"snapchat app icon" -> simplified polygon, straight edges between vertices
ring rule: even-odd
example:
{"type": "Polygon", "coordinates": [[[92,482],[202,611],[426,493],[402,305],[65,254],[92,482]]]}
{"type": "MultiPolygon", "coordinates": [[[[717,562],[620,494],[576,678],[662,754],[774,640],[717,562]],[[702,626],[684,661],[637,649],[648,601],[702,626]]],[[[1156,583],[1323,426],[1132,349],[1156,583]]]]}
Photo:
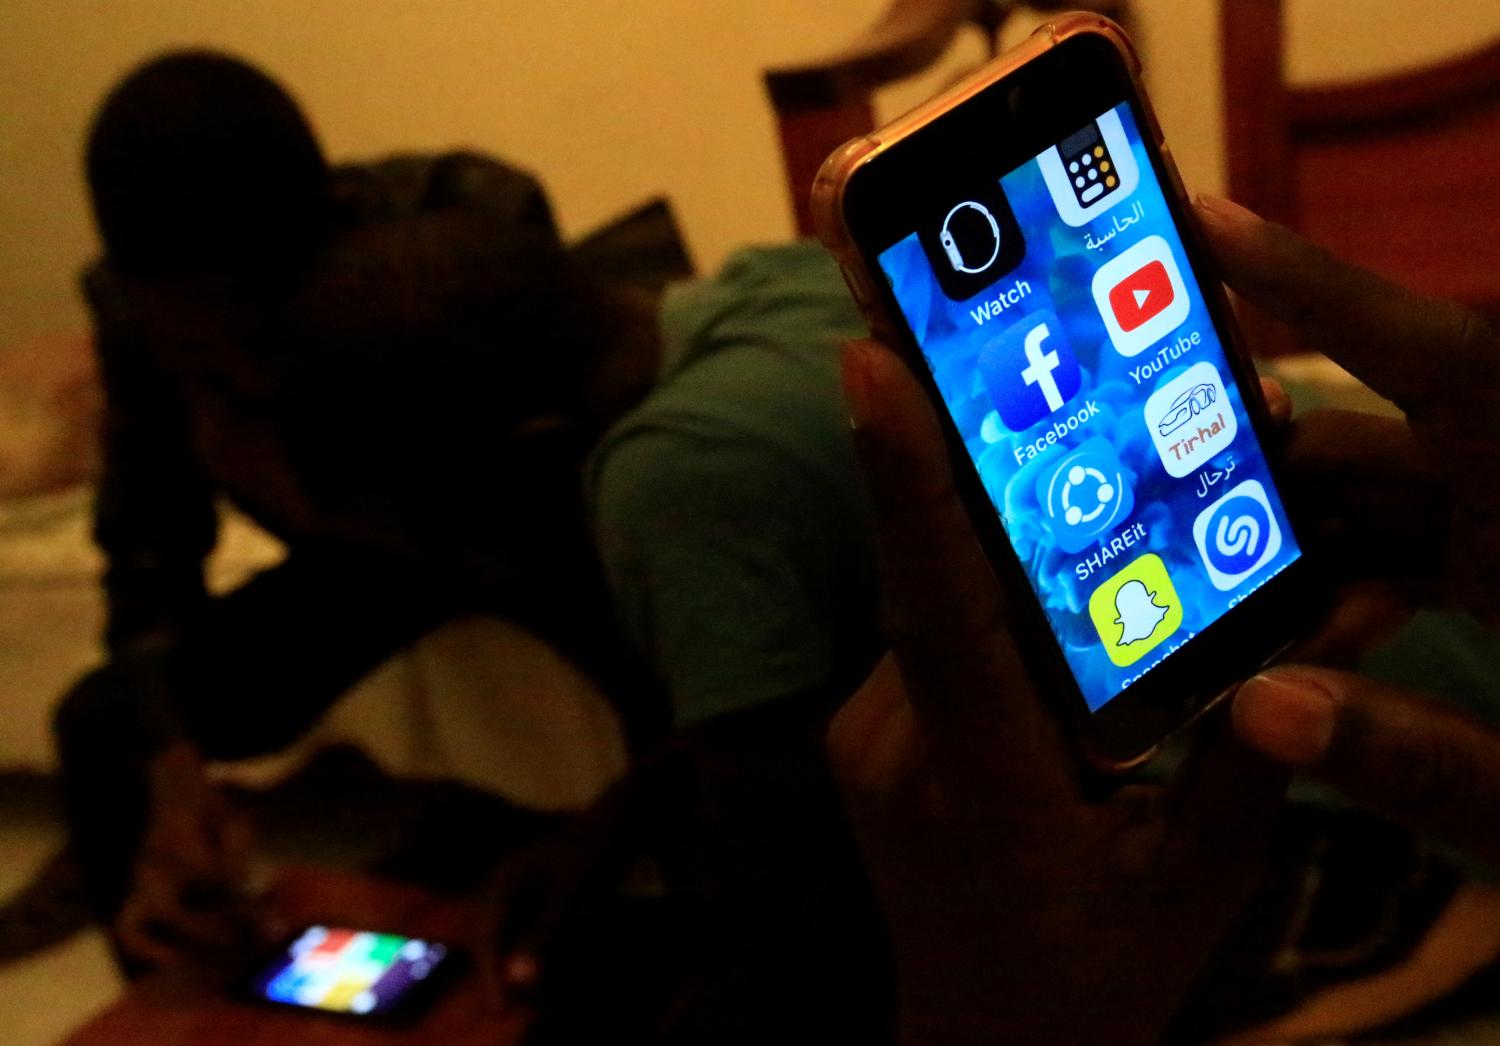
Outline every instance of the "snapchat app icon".
{"type": "Polygon", "coordinates": [[[1161,558],[1154,554],[1146,554],[1133,561],[1097,588],[1089,598],[1089,614],[1109,657],[1116,666],[1125,667],[1138,661],[1178,630],[1183,620],[1181,603],[1161,558]]]}

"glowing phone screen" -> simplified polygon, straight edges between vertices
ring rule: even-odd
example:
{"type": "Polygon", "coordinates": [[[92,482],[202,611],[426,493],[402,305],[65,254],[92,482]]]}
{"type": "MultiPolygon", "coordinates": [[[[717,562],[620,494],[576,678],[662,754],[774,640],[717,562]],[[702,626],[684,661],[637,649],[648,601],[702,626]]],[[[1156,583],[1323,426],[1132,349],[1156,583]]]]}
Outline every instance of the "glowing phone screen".
{"type": "Polygon", "coordinates": [[[1128,104],[1121,103],[998,180],[980,181],[935,204],[932,222],[883,251],[879,262],[930,366],[935,381],[1091,710],[1099,709],[1300,556],[1286,514],[1128,104]]]}
{"type": "Polygon", "coordinates": [[[287,952],[261,972],[254,981],[254,990],[267,1001],[333,1012],[377,1016],[393,1010],[408,993],[434,973],[448,955],[444,945],[398,935],[312,925],[288,947],[287,952]]]}

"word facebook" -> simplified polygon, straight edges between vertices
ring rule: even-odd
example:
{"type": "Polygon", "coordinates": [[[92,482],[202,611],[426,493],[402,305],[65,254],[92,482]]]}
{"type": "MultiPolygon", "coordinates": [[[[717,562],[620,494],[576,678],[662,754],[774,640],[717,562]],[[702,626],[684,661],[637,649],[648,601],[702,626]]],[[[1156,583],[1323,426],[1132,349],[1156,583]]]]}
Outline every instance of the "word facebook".
{"type": "Polygon", "coordinates": [[[1099,406],[1093,401],[1086,401],[1078,411],[1064,419],[1053,423],[1035,440],[1017,445],[1011,450],[1018,466],[1023,465],[1055,445],[1099,414],[1099,406]]]}

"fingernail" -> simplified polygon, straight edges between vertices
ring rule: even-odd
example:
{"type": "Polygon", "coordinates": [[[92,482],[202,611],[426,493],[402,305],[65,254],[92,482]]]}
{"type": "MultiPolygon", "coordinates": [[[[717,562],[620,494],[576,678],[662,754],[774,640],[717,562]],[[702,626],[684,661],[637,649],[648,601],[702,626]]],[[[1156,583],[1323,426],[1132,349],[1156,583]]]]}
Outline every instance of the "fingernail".
{"type": "Polygon", "coordinates": [[[526,987],[534,985],[538,976],[538,964],[533,956],[524,954],[511,957],[504,965],[504,977],[511,985],[519,987],[526,987]]]}
{"type": "Polygon", "coordinates": [[[872,406],[871,388],[872,358],[870,346],[863,341],[851,341],[843,344],[841,373],[850,427],[856,432],[866,427],[870,421],[872,406]]]}
{"type": "Polygon", "coordinates": [[[1196,195],[1193,200],[1196,206],[1204,215],[1214,219],[1243,220],[1254,216],[1252,212],[1246,208],[1225,198],[1208,195],[1196,195]]]}
{"type": "Polygon", "coordinates": [[[1324,758],[1332,741],[1336,723],[1337,708],[1333,694],[1314,677],[1295,671],[1272,670],[1260,674],[1245,682],[1234,696],[1232,716],[1237,733],[1250,746],[1279,761],[1296,766],[1313,766],[1324,758]]]}

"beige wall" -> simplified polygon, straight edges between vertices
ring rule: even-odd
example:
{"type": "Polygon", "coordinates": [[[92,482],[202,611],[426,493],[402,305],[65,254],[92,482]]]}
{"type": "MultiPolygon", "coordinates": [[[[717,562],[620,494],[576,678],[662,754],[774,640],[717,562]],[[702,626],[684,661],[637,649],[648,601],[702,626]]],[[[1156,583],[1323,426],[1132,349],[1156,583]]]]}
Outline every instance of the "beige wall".
{"type": "MultiPolygon", "coordinates": [[[[578,233],[643,197],[664,191],[674,200],[700,265],[711,266],[736,244],[786,236],[790,224],[770,113],[760,90],[762,67],[834,46],[875,15],[887,0],[604,0],[33,0],[6,0],[5,31],[0,37],[0,347],[45,331],[81,325],[72,277],[94,247],[77,165],[88,114],[111,82],[142,57],[171,45],[205,44],[233,50],[268,67],[299,95],[335,157],[464,144],[502,153],[545,174],[566,230],[578,233]]],[[[1500,33],[1500,7],[1491,0],[1446,0],[1441,6],[1400,0],[1290,0],[1291,69],[1298,78],[1338,77],[1427,60],[1500,33]]],[[[1144,0],[1140,5],[1142,42],[1156,105],[1190,183],[1210,190],[1221,184],[1214,0],[1144,0]]],[[[981,52],[978,40],[962,40],[942,69],[881,99],[887,112],[909,105],[981,52]]]]}

